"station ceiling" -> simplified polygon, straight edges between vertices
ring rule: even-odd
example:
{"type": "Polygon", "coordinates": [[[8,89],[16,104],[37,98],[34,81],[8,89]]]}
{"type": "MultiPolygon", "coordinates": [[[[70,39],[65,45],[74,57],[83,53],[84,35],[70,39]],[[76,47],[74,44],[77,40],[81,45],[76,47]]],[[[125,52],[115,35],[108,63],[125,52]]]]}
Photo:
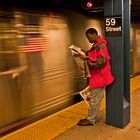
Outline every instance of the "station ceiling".
{"type": "MultiPolygon", "coordinates": [[[[78,8],[82,10],[81,3],[82,0],[31,0],[33,1],[41,4],[42,3],[46,3],[46,5],[53,6],[63,7],[74,8],[72,9],[76,8],[76,9],[78,8]]],[[[131,10],[133,14],[140,14],[140,0],[131,0],[131,10]]],[[[95,12],[97,9],[97,11],[100,10],[100,11],[102,10],[103,12],[103,8],[104,2],[106,0],[90,0],[93,1],[94,7],[95,12]]]]}
{"type": "MultiPolygon", "coordinates": [[[[60,1],[61,6],[62,5],[64,4],[65,6],[74,7],[74,6],[81,7],[81,0],[54,0],[52,1],[57,2],[58,5],[60,1]]],[[[131,10],[133,14],[140,14],[140,0],[131,0],[131,10]]],[[[105,0],[92,0],[94,4],[94,9],[98,11],[99,10],[103,10],[103,7],[105,0]]]]}
{"type": "Polygon", "coordinates": [[[131,3],[132,7],[131,5],[132,11],[132,13],[135,14],[140,14],[140,0],[132,0],[131,3]]]}
{"type": "MultiPolygon", "coordinates": [[[[17,5],[29,7],[29,6],[32,7],[37,6],[43,8],[41,7],[45,8],[52,7],[50,8],[60,7],[64,7],[72,9],[83,10],[84,12],[84,10],[81,5],[81,1],[83,0],[20,0],[18,4],[16,0],[12,0],[9,2],[8,0],[4,0],[2,1],[6,3],[7,6],[8,3],[12,5],[17,5]]],[[[139,14],[140,16],[140,0],[131,0],[131,8],[132,14],[139,14]]],[[[90,0],[93,1],[94,7],[93,9],[96,11],[103,11],[104,7],[103,9],[105,0],[90,0]]]]}

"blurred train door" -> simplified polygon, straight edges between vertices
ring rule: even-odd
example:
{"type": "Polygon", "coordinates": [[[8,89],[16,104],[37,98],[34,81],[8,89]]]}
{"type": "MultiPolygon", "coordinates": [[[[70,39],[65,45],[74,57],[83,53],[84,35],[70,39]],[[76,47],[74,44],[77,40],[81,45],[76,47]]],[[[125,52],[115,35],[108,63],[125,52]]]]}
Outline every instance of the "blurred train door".
{"type": "Polygon", "coordinates": [[[19,67],[18,54],[16,50],[16,30],[14,30],[13,23],[13,15],[10,13],[5,12],[1,12],[0,15],[0,113],[1,111],[0,120],[0,127],[2,127],[14,122],[18,120],[19,118],[19,105],[17,85],[17,79],[16,75],[19,67]]]}
{"type": "Polygon", "coordinates": [[[69,31],[67,23],[67,18],[60,14],[53,11],[43,15],[29,12],[29,13],[16,12],[15,15],[16,28],[18,29],[19,33],[18,43],[19,59],[23,61],[23,57],[25,59],[25,63],[28,65],[28,69],[25,74],[23,81],[22,87],[20,95],[20,116],[22,119],[28,117],[39,117],[51,114],[73,103],[74,94],[73,87],[73,79],[74,71],[70,63],[70,54],[68,48],[70,41],[69,31]]]}

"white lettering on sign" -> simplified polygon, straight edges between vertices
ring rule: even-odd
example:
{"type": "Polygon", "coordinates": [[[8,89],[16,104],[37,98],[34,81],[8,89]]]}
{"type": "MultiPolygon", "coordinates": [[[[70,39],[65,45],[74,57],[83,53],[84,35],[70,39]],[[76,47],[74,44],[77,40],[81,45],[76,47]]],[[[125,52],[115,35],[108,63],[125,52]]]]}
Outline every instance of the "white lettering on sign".
{"type": "Polygon", "coordinates": [[[111,26],[109,25],[113,26],[117,23],[116,22],[115,18],[106,18],[106,26],[111,26]]]}
{"type": "Polygon", "coordinates": [[[121,36],[122,34],[122,18],[120,17],[109,17],[105,18],[105,30],[106,36],[121,36]]]}
{"type": "Polygon", "coordinates": [[[117,31],[122,31],[122,30],[121,26],[117,27],[106,27],[106,32],[117,31]]]}

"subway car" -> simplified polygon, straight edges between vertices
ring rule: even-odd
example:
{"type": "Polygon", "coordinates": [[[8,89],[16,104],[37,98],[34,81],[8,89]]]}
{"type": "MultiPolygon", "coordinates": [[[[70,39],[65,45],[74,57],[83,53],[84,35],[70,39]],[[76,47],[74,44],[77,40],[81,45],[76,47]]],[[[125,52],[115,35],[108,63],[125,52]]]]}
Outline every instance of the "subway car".
{"type": "MultiPolygon", "coordinates": [[[[62,8],[58,9],[40,10],[16,9],[6,11],[4,10],[0,11],[0,113],[1,111],[0,120],[0,126],[1,128],[22,120],[29,118],[39,118],[43,116],[47,116],[80,101],[79,91],[87,86],[87,82],[78,68],[69,50],[69,46],[73,44],[78,46],[87,51],[90,46],[86,38],[85,33],[86,29],[90,27],[95,27],[101,36],[105,37],[104,32],[104,17],[103,12],[86,13],[62,8]]],[[[131,57],[131,74],[132,76],[140,72],[140,51],[140,42],[138,41],[140,37],[140,17],[134,14],[131,19],[131,47],[130,51],[131,57]]]]}

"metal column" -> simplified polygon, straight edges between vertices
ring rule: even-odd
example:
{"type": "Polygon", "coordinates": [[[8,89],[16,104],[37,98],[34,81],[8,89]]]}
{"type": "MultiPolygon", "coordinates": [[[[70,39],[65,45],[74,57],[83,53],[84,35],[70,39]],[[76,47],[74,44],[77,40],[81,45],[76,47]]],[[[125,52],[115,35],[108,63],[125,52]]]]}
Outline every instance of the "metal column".
{"type": "Polygon", "coordinates": [[[108,42],[109,50],[111,58],[111,62],[112,72],[115,78],[114,82],[111,86],[107,87],[106,94],[106,123],[114,126],[122,128],[126,126],[130,121],[130,0],[105,0],[104,3],[104,9],[105,23],[108,27],[110,26],[110,30],[106,31],[107,28],[105,27],[106,34],[106,38],[108,42]],[[121,24],[116,27],[116,30],[114,24],[118,23],[119,24],[121,24]],[[110,25],[111,23],[112,25],[111,27],[110,25]],[[118,22],[120,21],[121,23],[118,22]],[[113,30],[111,29],[114,28],[113,30]]]}

